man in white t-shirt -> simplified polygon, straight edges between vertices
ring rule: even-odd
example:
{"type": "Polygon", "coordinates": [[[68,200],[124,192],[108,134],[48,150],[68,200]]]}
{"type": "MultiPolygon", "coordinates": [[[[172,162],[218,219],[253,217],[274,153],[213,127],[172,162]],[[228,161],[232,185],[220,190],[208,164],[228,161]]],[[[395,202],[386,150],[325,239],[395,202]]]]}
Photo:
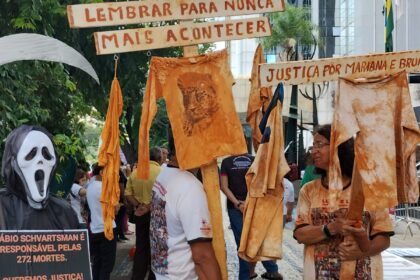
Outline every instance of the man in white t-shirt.
{"type": "Polygon", "coordinates": [[[173,140],[169,140],[169,152],[170,160],[168,164],[163,167],[154,184],[151,207],[150,239],[151,243],[152,268],[157,280],[175,279],[180,280],[208,279],[217,280],[222,278],[212,245],[212,230],[207,202],[203,187],[199,180],[190,172],[180,170],[174,153],[173,140]]]}
{"type": "Polygon", "coordinates": [[[87,180],[86,173],[82,170],[78,168],[76,171],[74,181],[71,187],[68,197],[70,201],[70,203],[73,209],[76,213],[79,221],[80,228],[86,228],[87,219],[86,221],[84,217],[83,218],[82,212],[84,212],[82,208],[82,200],[84,200],[86,196],[86,192],[87,192],[84,186],[85,186],[87,180]]]}
{"type": "Polygon", "coordinates": [[[104,234],[104,225],[101,205],[100,200],[102,189],[102,168],[96,164],[93,168],[93,173],[94,177],[89,183],[87,187],[87,201],[90,211],[91,222],[90,225],[90,247],[92,271],[93,280],[105,280],[109,279],[115,263],[117,242],[116,241],[116,226],[115,221],[112,222],[114,230],[114,237],[111,241],[107,239],[104,234]]]}
{"type": "Polygon", "coordinates": [[[294,205],[295,198],[294,195],[294,187],[291,181],[290,181],[286,178],[283,179],[284,191],[284,198],[283,202],[284,206],[283,213],[284,217],[283,218],[283,222],[284,226],[287,223],[292,221],[292,213],[294,205]]]}

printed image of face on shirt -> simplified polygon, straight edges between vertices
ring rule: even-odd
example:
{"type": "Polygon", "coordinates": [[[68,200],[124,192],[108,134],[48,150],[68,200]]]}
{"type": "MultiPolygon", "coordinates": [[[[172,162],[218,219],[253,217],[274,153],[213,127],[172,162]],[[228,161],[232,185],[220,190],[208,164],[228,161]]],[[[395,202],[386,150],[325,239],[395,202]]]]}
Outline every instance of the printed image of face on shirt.
{"type": "Polygon", "coordinates": [[[215,112],[219,111],[219,106],[215,89],[211,76],[212,75],[189,72],[181,75],[177,80],[177,84],[183,95],[184,117],[184,123],[183,127],[184,133],[188,136],[192,136],[194,127],[201,123],[208,123],[211,119],[215,112]]]}

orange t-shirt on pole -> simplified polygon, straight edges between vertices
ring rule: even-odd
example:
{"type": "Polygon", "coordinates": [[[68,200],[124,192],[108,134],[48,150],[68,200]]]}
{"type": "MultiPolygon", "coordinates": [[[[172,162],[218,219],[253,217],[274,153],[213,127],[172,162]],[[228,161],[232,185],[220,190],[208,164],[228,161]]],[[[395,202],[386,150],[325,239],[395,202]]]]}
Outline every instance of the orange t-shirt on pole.
{"type": "Polygon", "coordinates": [[[120,153],[120,142],[119,119],[122,113],[123,103],[122,93],[118,79],[114,77],[111,88],[108,108],[105,123],[101,135],[102,144],[99,153],[99,158],[98,162],[100,166],[103,166],[101,204],[104,222],[104,233],[107,239],[109,240],[113,239],[113,231],[112,222],[115,216],[115,207],[119,202],[120,191],[119,184],[120,153]]]}

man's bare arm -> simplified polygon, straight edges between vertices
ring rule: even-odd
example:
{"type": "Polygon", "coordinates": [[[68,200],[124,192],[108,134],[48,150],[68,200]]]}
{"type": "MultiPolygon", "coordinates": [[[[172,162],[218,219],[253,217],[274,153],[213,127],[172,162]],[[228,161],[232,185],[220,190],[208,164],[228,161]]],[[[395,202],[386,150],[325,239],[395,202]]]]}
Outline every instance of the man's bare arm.
{"type": "Polygon", "coordinates": [[[195,265],[195,269],[199,279],[202,280],[221,280],[221,272],[218,264],[216,258],[212,245],[212,242],[208,241],[197,241],[190,244],[191,249],[192,253],[192,257],[195,265]]]}
{"type": "Polygon", "coordinates": [[[138,200],[132,195],[126,195],[125,198],[127,199],[128,203],[130,203],[133,207],[137,207],[140,204],[138,200]]]}

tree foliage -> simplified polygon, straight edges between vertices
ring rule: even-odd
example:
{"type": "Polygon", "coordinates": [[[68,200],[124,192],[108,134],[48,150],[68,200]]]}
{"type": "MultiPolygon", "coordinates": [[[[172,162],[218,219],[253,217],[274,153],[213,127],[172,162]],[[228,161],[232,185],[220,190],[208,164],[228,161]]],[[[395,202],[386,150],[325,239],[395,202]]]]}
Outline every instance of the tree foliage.
{"type": "Polygon", "coordinates": [[[289,40],[294,39],[299,45],[310,45],[314,43],[313,31],[317,28],[310,20],[310,10],[306,7],[300,7],[292,5],[287,5],[285,11],[270,14],[270,19],[272,27],[272,35],[262,39],[262,42],[264,49],[268,50],[279,46],[285,48],[289,47],[289,40]]]}
{"type": "MultiPolygon", "coordinates": [[[[67,150],[69,155],[83,160],[83,144],[80,140],[83,133],[83,126],[79,117],[89,113],[90,108],[84,100],[83,92],[77,86],[77,81],[72,78],[67,67],[61,64],[38,61],[22,61],[0,66],[0,138],[4,139],[10,131],[22,124],[31,124],[43,126],[54,135],[62,135],[68,137],[69,141],[57,143],[58,149],[67,150]],[[69,147],[77,147],[70,150],[69,147]]],[[[55,37],[57,31],[62,32],[65,21],[65,7],[61,6],[58,1],[2,1],[0,12],[0,37],[16,33],[37,33],[55,37]]],[[[3,145],[0,150],[2,153],[3,145]]]]}
{"type": "MultiPolygon", "coordinates": [[[[73,4],[100,2],[104,1],[38,0],[0,0],[0,37],[17,33],[37,33],[53,37],[64,42],[82,53],[92,65],[98,74],[101,84],[97,85],[95,81],[80,70],[63,64],[37,61],[23,61],[0,66],[0,138],[4,139],[13,129],[22,124],[33,124],[43,126],[53,134],[59,152],[83,160],[86,153],[86,142],[95,142],[95,136],[88,132],[88,140],[85,136],[86,125],[82,118],[87,115],[95,115],[103,120],[107,110],[110,87],[114,74],[114,55],[97,56],[94,45],[93,31],[117,29],[118,27],[79,29],[70,29],[67,22],[66,5],[73,4]]],[[[181,47],[157,50],[127,53],[118,55],[119,64],[117,76],[121,85],[124,99],[124,109],[121,129],[123,149],[130,160],[134,160],[136,153],[139,121],[141,112],[141,106],[151,55],[170,57],[182,55],[181,47]]],[[[162,145],[166,138],[166,126],[168,121],[164,105],[160,103],[158,113],[151,131],[152,145],[162,145]]],[[[144,25],[132,25],[124,28],[138,28],[144,25]]],[[[162,22],[157,25],[170,24],[167,22],[162,22]]],[[[4,147],[0,146],[0,155],[4,147]]],[[[90,131],[93,126],[87,126],[90,131]]],[[[210,46],[206,45],[203,50],[210,46]]]]}
{"type": "MultiPolygon", "coordinates": [[[[288,4],[283,12],[274,13],[270,14],[272,30],[272,35],[262,39],[262,43],[265,50],[277,49],[279,46],[286,54],[285,59],[289,60],[293,59],[297,61],[300,57],[299,53],[304,53],[305,59],[313,56],[312,48],[318,43],[314,34],[316,27],[311,21],[310,11],[308,7],[302,7],[288,4]]],[[[287,152],[286,156],[289,162],[297,162],[297,118],[289,118],[285,130],[285,138],[286,144],[291,144],[287,152]]],[[[289,116],[297,116],[298,112],[296,108],[298,107],[298,89],[297,85],[293,85],[292,87],[289,112],[289,116]]],[[[304,153],[302,149],[303,145],[299,145],[301,148],[300,154],[304,153]]]]}

